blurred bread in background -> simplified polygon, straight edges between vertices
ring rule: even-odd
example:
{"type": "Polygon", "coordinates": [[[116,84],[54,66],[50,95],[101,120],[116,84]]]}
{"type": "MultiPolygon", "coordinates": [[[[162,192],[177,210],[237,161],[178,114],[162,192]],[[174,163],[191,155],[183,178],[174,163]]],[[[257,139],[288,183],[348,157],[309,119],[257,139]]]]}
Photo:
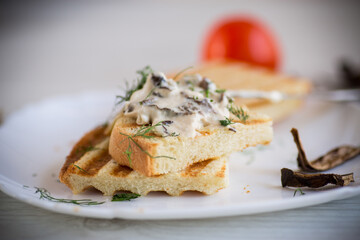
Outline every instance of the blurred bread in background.
{"type": "MultiPolygon", "coordinates": [[[[308,80],[301,78],[287,76],[282,74],[265,69],[252,66],[244,63],[234,62],[221,62],[217,61],[202,64],[186,71],[182,74],[193,74],[197,73],[212,80],[218,87],[223,89],[242,90],[280,91],[287,94],[304,95],[310,93],[312,86],[308,80]]],[[[295,99],[287,100],[275,103],[268,100],[258,99],[242,99],[236,98],[235,101],[237,105],[246,105],[251,110],[257,112],[266,114],[272,118],[275,123],[287,117],[299,108],[302,104],[303,100],[295,99]]],[[[172,73],[168,76],[175,76],[176,73],[172,73]]]]}

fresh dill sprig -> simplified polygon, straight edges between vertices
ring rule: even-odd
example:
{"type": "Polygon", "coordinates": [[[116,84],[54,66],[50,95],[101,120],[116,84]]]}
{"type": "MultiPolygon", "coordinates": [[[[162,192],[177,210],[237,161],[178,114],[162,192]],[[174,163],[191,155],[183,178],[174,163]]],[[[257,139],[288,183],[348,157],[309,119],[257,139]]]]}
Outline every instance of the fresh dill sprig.
{"type": "MultiPolygon", "coordinates": [[[[150,97],[153,93],[156,88],[155,86],[154,88],[152,88],[150,92],[148,94],[143,101],[144,101],[150,97]]],[[[141,104],[141,103],[140,102],[140,104],[141,104]]]]}
{"type": "Polygon", "coordinates": [[[45,199],[54,202],[65,203],[69,203],[77,205],[85,206],[98,205],[102,204],[105,202],[100,202],[94,201],[90,199],[81,199],[77,200],[73,199],[68,199],[56,198],[52,197],[50,193],[44,188],[41,188],[35,187],[36,190],[35,193],[39,193],[40,195],[39,199],[45,199]]]}
{"type": "Polygon", "coordinates": [[[72,165],[79,169],[81,171],[88,174],[90,173],[79,166],[73,163],[72,165]]]}
{"type": "Polygon", "coordinates": [[[242,109],[244,108],[238,107],[234,107],[233,104],[229,104],[228,106],[228,110],[240,120],[244,122],[246,122],[246,121],[249,117],[249,115],[242,109]]]}
{"type": "Polygon", "coordinates": [[[117,105],[125,101],[129,101],[132,95],[132,94],[138,90],[142,89],[147,79],[147,78],[153,71],[150,66],[147,66],[141,70],[138,70],[136,73],[140,75],[140,78],[137,79],[137,84],[130,88],[128,87],[124,96],[119,96],[121,95],[116,96],[117,101],[116,104],[117,105]]]}
{"type": "Polygon", "coordinates": [[[208,98],[209,98],[210,91],[208,90],[210,89],[206,89],[204,92],[205,97],[208,98]]]}
{"type": "Polygon", "coordinates": [[[297,188],[294,192],[293,196],[294,198],[296,194],[299,190],[300,194],[301,195],[305,195],[305,194],[302,190],[301,188],[297,188]]]}
{"type": "Polygon", "coordinates": [[[111,201],[131,201],[129,200],[135,199],[141,196],[141,195],[134,193],[122,193],[114,195],[111,201]]]}
{"type": "Polygon", "coordinates": [[[100,150],[101,149],[96,147],[89,145],[91,146],[85,146],[79,147],[76,151],[77,155],[79,153],[84,154],[88,152],[96,150],[100,150]]]}
{"type": "Polygon", "coordinates": [[[126,151],[125,150],[125,155],[126,155],[128,160],[130,164],[131,167],[132,161],[131,163],[132,148],[130,140],[128,143],[128,147],[126,151]]]}
{"type": "Polygon", "coordinates": [[[209,98],[210,93],[209,89],[205,89],[207,90],[199,91],[207,98],[209,98]]]}
{"type": "Polygon", "coordinates": [[[223,89],[216,89],[215,92],[218,93],[223,93],[227,90],[223,89]]]}
{"type": "Polygon", "coordinates": [[[221,125],[223,126],[227,126],[235,123],[233,122],[232,121],[232,120],[226,117],[225,116],[225,120],[219,120],[221,125]]]}
{"type": "Polygon", "coordinates": [[[186,71],[194,67],[192,66],[190,66],[180,71],[174,76],[173,80],[176,80],[176,78],[186,71]]]}
{"type": "Polygon", "coordinates": [[[164,121],[161,121],[154,125],[150,126],[145,125],[140,128],[134,135],[128,135],[120,132],[120,134],[127,137],[121,143],[125,140],[128,140],[128,147],[126,151],[123,153],[126,155],[131,167],[132,162],[131,159],[131,158],[133,151],[131,143],[132,142],[143,152],[151,158],[166,158],[173,159],[175,160],[176,158],[168,156],[153,156],[139,145],[134,139],[134,137],[142,137],[148,139],[154,138],[154,136],[150,135],[146,135],[150,132],[156,127],[162,125],[164,121]]]}

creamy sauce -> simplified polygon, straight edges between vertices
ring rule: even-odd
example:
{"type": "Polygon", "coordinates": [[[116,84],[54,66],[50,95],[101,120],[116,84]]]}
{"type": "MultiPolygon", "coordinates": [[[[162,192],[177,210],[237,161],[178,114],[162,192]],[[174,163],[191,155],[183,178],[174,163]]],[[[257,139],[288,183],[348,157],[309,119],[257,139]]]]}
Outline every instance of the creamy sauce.
{"type": "Polygon", "coordinates": [[[122,114],[135,119],[138,125],[150,124],[154,125],[162,121],[162,124],[156,127],[154,133],[161,136],[178,136],[194,137],[198,134],[196,130],[210,125],[219,126],[220,124],[219,120],[223,120],[229,117],[229,111],[227,107],[229,103],[229,97],[223,92],[217,90],[216,85],[206,78],[204,78],[199,75],[185,76],[177,82],[171,79],[167,79],[163,73],[154,73],[149,75],[143,88],[133,93],[129,101],[126,102],[122,110],[122,114]]]}

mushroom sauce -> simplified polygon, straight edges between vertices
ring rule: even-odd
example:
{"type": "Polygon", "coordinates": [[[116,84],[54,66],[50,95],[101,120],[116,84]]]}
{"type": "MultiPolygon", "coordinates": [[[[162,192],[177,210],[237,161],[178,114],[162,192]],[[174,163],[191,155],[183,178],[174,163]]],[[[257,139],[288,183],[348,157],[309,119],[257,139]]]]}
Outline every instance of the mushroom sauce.
{"type": "Polygon", "coordinates": [[[155,134],[161,136],[178,136],[194,137],[198,134],[197,130],[210,125],[217,126],[221,125],[219,121],[229,117],[229,111],[227,107],[230,99],[222,90],[217,89],[215,84],[208,79],[204,78],[199,75],[186,75],[177,82],[172,79],[167,79],[163,73],[153,73],[149,75],[143,88],[133,93],[129,101],[126,101],[121,113],[128,117],[135,118],[138,125],[150,124],[154,125],[160,122],[163,122],[153,130],[155,134]]]}

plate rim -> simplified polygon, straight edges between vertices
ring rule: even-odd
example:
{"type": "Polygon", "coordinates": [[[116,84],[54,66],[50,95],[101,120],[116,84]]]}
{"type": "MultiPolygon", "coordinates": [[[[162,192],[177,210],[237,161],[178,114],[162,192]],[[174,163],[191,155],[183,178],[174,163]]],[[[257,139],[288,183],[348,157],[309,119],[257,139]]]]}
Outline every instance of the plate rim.
{"type": "MultiPolygon", "coordinates": [[[[122,208],[112,208],[100,209],[93,206],[89,207],[84,206],[72,205],[65,203],[57,203],[41,199],[34,195],[30,198],[25,195],[16,194],[16,191],[7,190],[13,187],[18,189],[24,187],[16,182],[0,174],[0,190],[9,196],[33,206],[48,210],[53,212],[77,216],[105,219],[118,219],[141,220],[156,220],[195,219],[212,218],[223,217],[240,216],[280,211],[318,205],[324,203],[353,197],[360,194],[360,187],[348,186],[340,188],[328,189],[325,191],[310,195],[293,198],[290,205],[288,199],[273,200],[267,204],[261,203],[250,204],[248,203],[244,206],[235,205],[215,206],[209,207],[195,211],[193,207],[187,209],[159,211],[146,211],[141,208],[136,211],[133,210],[127,211],[122,208]],[[287,203],[285,208],[282,204],[283,201],[287,203]],[[3,185],[9,185],[8,189],[3,185]],[[80,210],[85,208],[87,211],[80,210]]],[[[30,187],[30,189],[35,190],[35,188],[30,187]]]]}

